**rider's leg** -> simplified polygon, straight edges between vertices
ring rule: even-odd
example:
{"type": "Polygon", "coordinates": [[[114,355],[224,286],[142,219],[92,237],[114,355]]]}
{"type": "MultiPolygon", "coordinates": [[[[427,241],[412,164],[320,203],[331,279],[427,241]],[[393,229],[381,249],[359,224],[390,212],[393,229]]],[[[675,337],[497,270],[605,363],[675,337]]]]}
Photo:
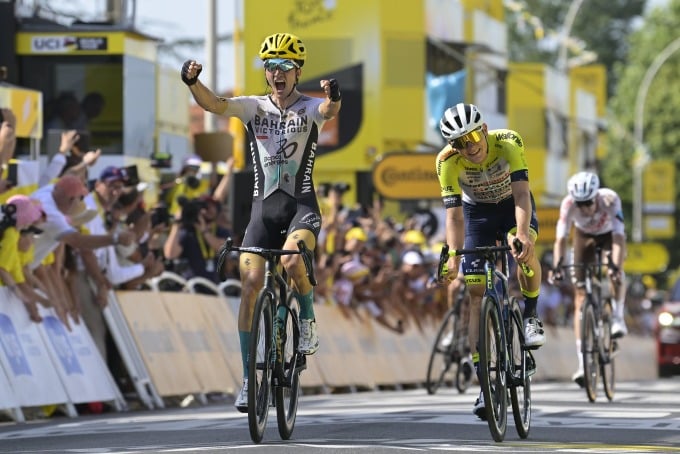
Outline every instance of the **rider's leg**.
{"type": "MultiPolygon", "coordinates": [[[[313,297],[313,288],[306,275],[306,267],[300,254],[282,256],[281,261],[283,265],[294,284],[294,293],[300,304],[300,319],[314,320],[313,297]]],[[[283,248],[294,250],[298,249],[297,243],[302,239],[309,251],[314,251],[316,245],[316,241],[312,232],[308,230],[296,230],[290,234],[287,238],[283,248]]]]}
{"type": "Polygon", "coordinates": [[[241,253],[239,267],[241,279],[241,300],[238,317],[238,327],[243,367],[243,377],[247,378],[248,374],[247,359],[249,349],[251,328],[255,303],[258,293],[262,285],[264,277],[264,259],[258,255],[246,253],[241,253]]]}
{"type": "MultiPolygon", "coordinates": [[[[318,337],[316,333],[316,323],[313,305],[314,299],[313,288],[306,274],[305,264],[300,254],[282,256],[282,263],[293,283],[293,292],[300,305],[300,338],[299,351],[305,354],[311,354],[315,353],[319,346],[318,337]]],[[[316,246],[316,241],[313,231],[303,229],[299,229],[294,231],[288,236],[284,245],[284,249],[298,249],[297,245],[300,240],[304,240],[306,247],[313,252],[316,246]]]]}
{"type": "Polygon", "coordinates": [[[576,346],[576,350],[578,361],[578,366],[577,373],[583,370],[583,356],[581,350],[581,312],[583,304],[585,300],[585,288],[581,285],[575,284],[576,286],[574,294],[574,302],[573,325],[576,346]]]}

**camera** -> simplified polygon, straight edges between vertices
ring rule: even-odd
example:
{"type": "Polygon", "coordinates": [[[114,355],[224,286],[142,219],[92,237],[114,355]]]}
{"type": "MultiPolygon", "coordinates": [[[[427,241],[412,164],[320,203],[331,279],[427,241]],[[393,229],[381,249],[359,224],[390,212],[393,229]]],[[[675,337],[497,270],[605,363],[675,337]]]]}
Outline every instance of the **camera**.
{"type": "Polygon", "coordinates": [[[151,224],[153,228],[159,225],[169,226],[171,218],[167,205],[159,205],[150,210],[151,224]]]}
{"type": "Polygon", "coordinates": [[[200,199],[190,199],[184,196],[180,196],[177,200],[182,209],[181,219],[181,223],[184,228],[191,228],[198,222],[201,210],[205,209],[207,207],[205,201],[200,199]]]}
{"type": "Polygon", "coordinates": [[[193,175],[188,175],[184,177],[184,182],[188,187],[192,189],[196,189],[200,186],[200,182],[199,178],[193,175]]]}

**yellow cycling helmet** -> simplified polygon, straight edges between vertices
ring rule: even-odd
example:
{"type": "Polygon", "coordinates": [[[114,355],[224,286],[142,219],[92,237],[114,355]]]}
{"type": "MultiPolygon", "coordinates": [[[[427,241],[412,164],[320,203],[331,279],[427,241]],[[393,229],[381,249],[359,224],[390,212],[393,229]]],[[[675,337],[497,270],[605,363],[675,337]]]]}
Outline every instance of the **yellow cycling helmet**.
{"type": "Polygon", "coordinates": [[[265,38],[260,49],[259,55],[262,60],[274,58],[289,59],[295,60],[301,68],[306,60],[306,49],[304,44],[301,39],[294,35],[289,33],[275,33],[265,38]]]}

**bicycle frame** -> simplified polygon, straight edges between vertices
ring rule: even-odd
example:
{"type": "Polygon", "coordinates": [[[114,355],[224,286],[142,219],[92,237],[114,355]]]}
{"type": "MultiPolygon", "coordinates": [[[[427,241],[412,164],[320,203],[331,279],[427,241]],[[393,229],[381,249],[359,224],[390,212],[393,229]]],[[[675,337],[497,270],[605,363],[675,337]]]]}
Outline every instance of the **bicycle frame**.
{"type": "MultiPolygon", "coordinates": [[[[603,287],[606,283],[603,271],[602,248],[598,245],[595,250],[595,263],[582,263],[567,265],[562,265],[560,260],[556,269],[579,268],[584,270],[584,283],[585,297],[581,309],[581,345],[584,367],[584,385],[588,399],[592,402],[596,401],[598,374],[601,374],[607,398],[611,401],[614,396],[614,359],[616,355],[617,343],[606,330],[609,328],[610,319],[606,320],[606,308],[608,304],[603,297],[603,287]],[[592,324],[593,344],[587,341],[590,334],[588,328],[592,324]],[[594,353],[597,355],[591,364],[589,357],[594,353]],[[592,310],[592,322],[588,321],[592,310]]],[[[607,266],[612,266],[611,256],[607,254],[607,266]]]]}

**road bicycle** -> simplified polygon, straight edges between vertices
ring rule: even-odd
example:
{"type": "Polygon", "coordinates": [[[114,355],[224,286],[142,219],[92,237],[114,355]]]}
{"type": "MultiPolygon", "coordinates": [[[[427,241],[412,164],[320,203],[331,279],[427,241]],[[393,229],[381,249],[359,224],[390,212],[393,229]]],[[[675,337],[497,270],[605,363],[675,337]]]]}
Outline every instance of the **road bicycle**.
{"type": "Polygon", "coordinates": [[[470,350],[468,338],[468,321],[467,312],[469,308],[467,301],[467,294],[466,285],[463,283],[456,296],[453,306],[446,312],[437,332],[429,359],[426,381],[426,387],[428,394],[433,395],[446,382],[450,372],[459,393],[464,393],[472,381],[474,369],[470,354],[470,350]]]}
{"type": "MultiPolygon", "coordinates": [[[[555,268],[559,274],[561,270],[578,268],[584,270],[585,277],[584,281],[586,296],[580,313],[581,325],[581,347],[583,359],[584,379],[583,384],[589,401],[594,403],[597,398],[597,386],[601,375],[605,395],[609,401],[613,400],[615,393],[615,358],[618,352],[618,345],[616,339],[611,336],[611,326],[613,318],[613,310],[610,298],[603,295],[603,272],[602,249],[598,247],[596,251],[596,258],[595,263],[583,263],[562,265],[562,257],[555,268]]],[[[609,254],[607,254],[607,267],[614,267],[609,254]]]]}
{"type": "MultiPolygon", "coordinates": [[[[449,250],[448,244],[443,246],[436,275],[439,280],[448,273],[447,263],[450,256],[474,255],[483,258],[486,281],[481,307],[479,337],[479,377],[485,404],[486,418],[493,439],[497,442],[502,442],[506,434],[508,403],[510,399],[517,433],[523,439],[529,436],[531,417],[531,376],[535,374],[536,364],[530,348],[525,345],[522,313],[518,300],[509,295],[508,278],[508,253],[511,249],[504,235],[499,237],[500,245],[470,249],[449,250]]],[[[533,276],[533,270],[523,263],[520,268],[528,276],[533,276]]],[[[516,238],[513,245],[516,250],[521,250],[522,244],[516,238]]]]}
{"type": "Polygon", "coordinates": [[[281,256],[298,254],[302,257],[310,283],[316,285],[313,269],[313,255],[302,240],[298,242],[298,250],[269,249],[257,247],[240,247],[234,246],[229,238],[225,243],[223,256],[232,251],[256,254],[265,259],[264,285],[259,293],[255,304],[251,328],[248,358],[248,419],[251,438],[257,444],[263,439],[270,407],[276,407],[279,436],[285,440],[289,439],[293,432],[297,413],[300,390],[300,374],[306,367],[306,356],[298,351],[300,335],[299,315],[299,303],[291,292],[287,275],[280,263],[281,256]]]}

